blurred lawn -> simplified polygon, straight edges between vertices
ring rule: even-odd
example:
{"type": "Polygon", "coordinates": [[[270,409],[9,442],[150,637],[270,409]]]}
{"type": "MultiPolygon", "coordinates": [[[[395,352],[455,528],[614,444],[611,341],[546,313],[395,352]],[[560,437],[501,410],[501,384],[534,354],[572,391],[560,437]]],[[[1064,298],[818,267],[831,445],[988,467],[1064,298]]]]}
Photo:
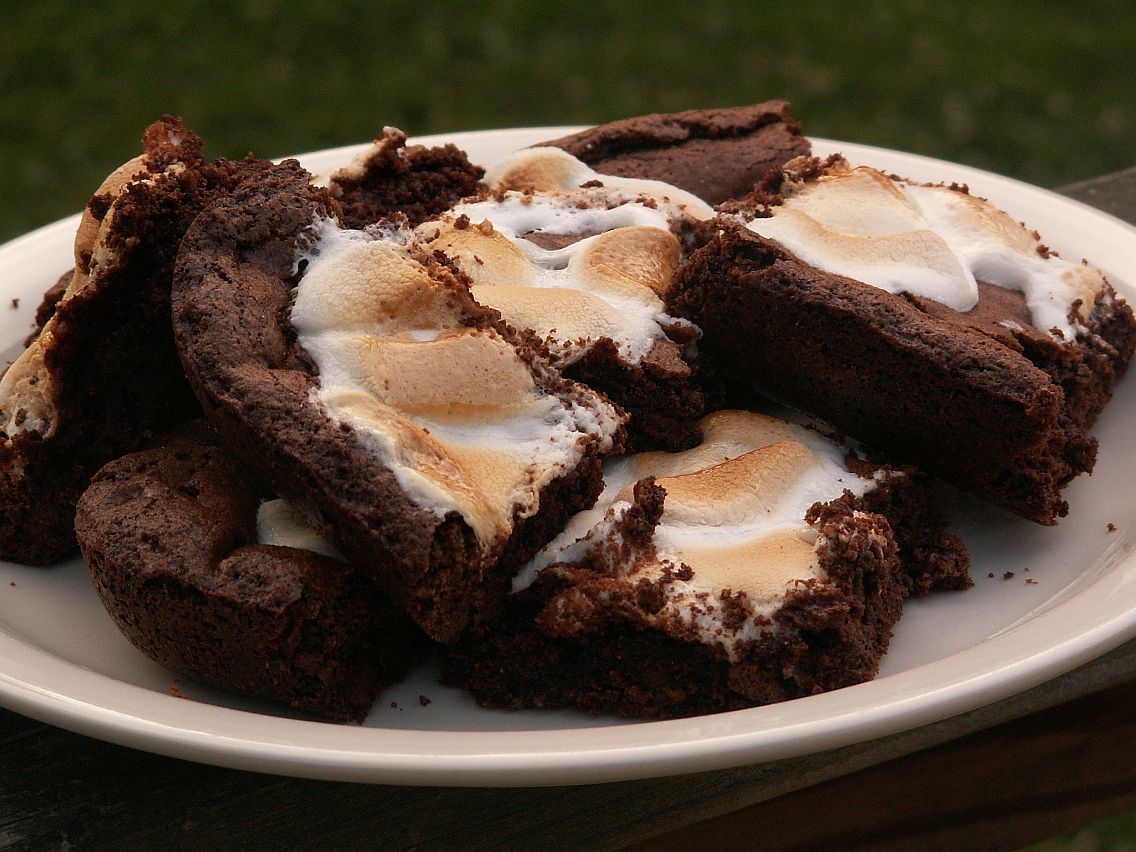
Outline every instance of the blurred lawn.
{"type": "Polygon", "coordinates": [[[1028,847],[1020,852],[1136,852],[1136,812],[1131,812],[1113,818],[1099,821],[1082,829],[1028,847]]]}
{"type": "Polygon", "coordinates": [[[789,98],[809,133],[946,157],[1051,186],[1136,164],[1136,5],[1124,2],[990,4],[893,0],[798,4],[699,2],[594,2],[586,6],[543,2],[389,3],[323,3],[292,0],[157,0],[144,4],[77,4],[60,0],[0,0],[0,240],[80,208],[104,174],[138,151],[141,129],[163,111],[179,114],[205,137],[211,154],[272,156],[368,140],[386,123],[417,133],[501,126],[595,122],[638,113],[789,98]]]}

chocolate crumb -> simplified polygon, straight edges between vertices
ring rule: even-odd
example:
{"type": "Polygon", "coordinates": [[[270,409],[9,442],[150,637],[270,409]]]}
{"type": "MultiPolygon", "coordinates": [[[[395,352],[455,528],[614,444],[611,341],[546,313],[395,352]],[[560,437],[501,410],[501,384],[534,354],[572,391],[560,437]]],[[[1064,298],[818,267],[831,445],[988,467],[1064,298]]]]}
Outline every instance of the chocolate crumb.
{"type": "Polygon", "coordinates": [[[424,707],[430,704],[431,700],[425,696],[420,694],[418,697],[419,704],[424,707]]]}
{"type": "Polygon", "coordinates": [[[1107,524],[1107,529],[1109,533],[1116,532],[1118,528],[1111,522],[1107,524]]]}
{"type": "Polygon", "coordinates": [[[398,709],[398,703],[395,701],[391,701],[390,704],[391,709],[398,709]]]}
{"type": "Polygon", "coordinates": [[[187,695],[181,691],[177,684],[171,684],[168,691],[168,694],[173,697],[183,699],[188,699],[187,695]]]}
{"type": "Polygon", "coordinates": [[[1012,579],[1016,575],[1011,571],[1007,571],[1003,573],[1003,579],[1006,580],[1012,579]]]}
{"type": "Polygon", "coordinates": [[[1027,578],[1026,580],[1026,584],[1033,585],[1039,584],[1037,580],[1032,578],[1027,578]]]}
{"type": "Polygon", "coordinates": [[[10,581],[9,585],[11,586],[9,587],[16,587],[16,582],[14,581],[10,581]]]}
{"type": "Polygon", "coordinates": [[[988,578],[992,578],[995,576],[993,572],[989,572],[987,576],[988,578]]]}
{"type": "Polygon", "coordinates": [[[17,309],[19,306],[19,302],[20,302],[19,298],[12,298],[10,304],[12,309],[17,309]]]}

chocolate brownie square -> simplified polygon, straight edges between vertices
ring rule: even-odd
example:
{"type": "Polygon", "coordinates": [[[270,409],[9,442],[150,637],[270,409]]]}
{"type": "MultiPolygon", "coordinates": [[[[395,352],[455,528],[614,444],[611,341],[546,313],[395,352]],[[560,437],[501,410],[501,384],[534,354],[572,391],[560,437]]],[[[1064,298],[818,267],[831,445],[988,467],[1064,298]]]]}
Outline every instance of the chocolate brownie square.
{"type": "Polygon", "coordinates": [[[648,453],[608,461],[607,488],[594,509],[582,513],[519,574],[502,622],[487,634],[442,649],[443,680],[469,689],[484,706],[567,708],[645,718],[666,718],[724,711],[789,699],[858,683],[874,676],[913,583],[928,582],[927,566],[938,564],[945,587],[968,586],[966,549],[927,508],[927,486],[914,472],[871,466],[803,426],[744,411],[719,411],[703,420],[704,443],[683,453],[648,453]],[[938,559],[920,560],[933,550],[938,559]]]}
{"type": "Polygon", "coordinates": [[[471,281],[471,292],[479,302],[500,312],[507,323],[537,338],[564,375],[599,390],[627,412],[629,449],[682,449],[697,443],[696,421],[706,406],[697,382],[693,344],[699,332],[689,322],[666,315],[664,301],[689,232],[700,221],[713,215],[710,207],[687,192],[658,181],[604,176],[557,148],[524,149],[491,166],[485,178],[490,190],[478,199],[468,199],[416,229],[429,246],[451,258],[471,281]]]}
{"type": "Polygon", "coordinates": [[[197,421],[153,446],[117,459],[98,472],[78,502],[76,530],[96,590],[115,623],[136,647],[164,666],[209,684],[286,703],[297,709],[337,721],[363,720],[380,689],[399,679],[425,646],[424,637],[362,572],[340,559],[304,548],[263,543],[258,535],[258,515],[281,501],[262,503],[263,489],[222,446],[214,431],[197,421]]]}
{"type": "Polygon", "coordinates": [[[568,515],[593,501],[600,487],[599,452],[619,451],[623,441],[623,415],[597,393],[565,380],[492,312],[473,301],[465,281],[402,225],[359,231],[342,228],[337,202],[294,161],[287,161],[252,180],[199,216],[181,245],[173,289],[173,322],[189,381],[225,440],[285,496],[305,507],[349,558],[372,569],[381,585],[433,639],[444,641],[495,616],[514,568],[554,535],[568,515]]]}
{"type": "Polygon", "coordinates": [[[1136,326],[1131,309],[1097,269],[1062,260],[1040,243],[1038,235],[960,186],[916,184],[835,158],[800,161],[707,229],[708,238],[678,272],[667,310],[696,322],[704,333],[699,350],[732,385],[767,395],[824,420],[889,459],[908,462],[1038,523],[1052,524],[1069,510],[1060,492],[1078,474],[1091,471],[1097,444],[1087,431],[1111,395],[1136,346],[1136,326]]]}
{"type": "Polygon", "coordinates": [[[717,109],[700,109],[668,114],[654,114],[624,119],[594,127],[579,133],[540,143],[561,148],[604,174],[660,180],[681,187],[713,205],[747,194],[772,170],[779,169],[785,162],[809,153],[812,147],[785,101],[773,100],[749,106],[717,109]]]}

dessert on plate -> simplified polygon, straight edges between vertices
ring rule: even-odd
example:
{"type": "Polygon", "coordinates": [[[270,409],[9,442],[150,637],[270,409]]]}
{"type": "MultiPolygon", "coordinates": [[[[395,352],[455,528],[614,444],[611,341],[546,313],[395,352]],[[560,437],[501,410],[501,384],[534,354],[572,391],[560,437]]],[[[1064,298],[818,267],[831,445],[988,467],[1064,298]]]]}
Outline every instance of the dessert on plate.
{"type": "Polygon", "coordinates": [[[518,575],[501,624],[484,634],[442,649],[442,679],[470,690],[486,707],[574,707],[591,712],[650,718],[685,716],[765,704],[858,683],[874,676],[913,583],[899,546],[895,529],[905,528],[907,543],[936,553],[956,584],[966,582],[966,554],[957,538],[943,532],[941,520],[927,512],[927,485],[911,472],[868,465],[814,431],[780,419],[743,411],[719,411],[704,418],[702,444],[680,453],[652,452],[609,460],[605,469],[606,488],[595,508],[582,513],[518,575]]]}
{"type": "Polygon", "coordinates": [[[1096,270],[1055,257],[1033,233],[958,185],[921,185],[832,158],[820,161],[781,101],[733,110],[701,110],[618,121],[480,165],[452,146],[422,148],[391,127],[354,162],[316,180],[295,162],[204,163],[199,140],[171,119],[151,127],[141,167],[107,182],[80,227],[74,277],[45,296],[34,341],[0,383],[8,480],[0,482],[0,539],[25,537],[32,549],[0,554],[45,562],[63,555],[74,502],[100,464],[74,519],[92,577],[109,613],[134,643],[160,662],[204,681],[278,700],[329,719],[359,719],[428,638],[440,644],[443,676],[491,707],[565,707],[644,718],[668,718],[755,706],[851,685],[873,677],[907,598],[970,585],[965,546],[944,528],[923,469],[1044,524],[1067,511],[1060,489],[1093,462],[1092,425],[1133,353],[1133,313],[1096,270]],[[152,371],[120,388],[66,377],[109,374],[134,360],[152,371]],[[823,431],[737,406],[771,410],[759,393],[820,419],[823,431]],[[131,321],[111,331],[95,296],[131,304],[131,321]],[[35,455],[53,446],[62,467],[92,451],[72,482],[35,455]],[[139,450],[152,437],[203,412],[209,424],[184,427],[139,450]],[[99,443],[109,421],[130,432],[129,441],[99,443]]]}
{"type": "Polygon", "coordinates": [[[1025,226],[960,185],[919,185],[837,157],[796,161],[714,222],[706,241],[677,272],[667,309],[701,327],[700,353],[733,387],[754,390],[822,419],[890,460],[909,462],[1038,523],[1053,524],[1069,510],[1060,492],[1076,475],[1092,470],[1097,444],[1088,432],[1134,352],[1136,329],[1131,309],[1096,268],[1057,257],[1025,226]]]}
{"type": "Polygon", "coordinates": [[[96,590],[115,623],[136,647],[164,666],[209,684],[287,703],[299,710],[337,721],[362,721],[380,690],[401,677],[426,644],[420,632],[363,573],[326,548],[313,533],[298,539],[293,531],[306,527],[282,500],[264,500],[265,492],[228,452],[210,427],[196,421],[183,427],[154,446],[120,457],[100,470],[77,504],[76,529],[96,590]]]}
{"type": "Polygon", "coordinates": [[[285,161],[198,216],[180,248],[172,295],[174,331],[190,383],[224,440],[281,494],[304,508],[350,559],[372,570],[384,590],[433,638],[442,642],[493,618],[514,568],[555,535],[568,515],[591,503],[600,489],[600,453],[618,452],[624,439],[623,414],[595,391],[561,378],[540,353],[472,298],[466,283],[402,224],[357,231],[342,227],[335,200],[293,161],[285,161]]]}

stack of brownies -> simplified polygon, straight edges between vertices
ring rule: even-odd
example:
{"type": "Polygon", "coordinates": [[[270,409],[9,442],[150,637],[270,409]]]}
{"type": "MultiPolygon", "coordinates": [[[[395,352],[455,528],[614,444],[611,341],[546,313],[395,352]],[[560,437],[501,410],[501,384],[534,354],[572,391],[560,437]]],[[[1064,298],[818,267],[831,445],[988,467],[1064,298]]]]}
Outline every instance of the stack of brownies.
{"type": "Polygon", "coordinates": [[[908,597],[969,587],[967,550],[934,505],[935,478],[1045,525],[1068,513],[1061,489],[1095,462],[1091,428],[1136,348],[1136,319],[1098,270],[1057,257],[1029,229],[959,185],[924,185],[834,157],[818,159],[783,101],[749,107],[636,117],[555,139],[481,166],[451,145],[426,149],[391,128],[352,164],[321,178],[291,162],[205,160],[201,138],[169,116],[146,129],[143,154],[112,173],[91,199],[76,235],[74,266],[46,295],[26,350],[0,378],[0,559],[46,565],[80,547],[105,608],[132,643],[163,665],[205,682],[279,701],[329,720],[363,720],[378,694],[434,647],[442,681],[468,689],[483,706],[568,708],[651,719],[714,713],[815,694],[873,678],[908,597]]]}

